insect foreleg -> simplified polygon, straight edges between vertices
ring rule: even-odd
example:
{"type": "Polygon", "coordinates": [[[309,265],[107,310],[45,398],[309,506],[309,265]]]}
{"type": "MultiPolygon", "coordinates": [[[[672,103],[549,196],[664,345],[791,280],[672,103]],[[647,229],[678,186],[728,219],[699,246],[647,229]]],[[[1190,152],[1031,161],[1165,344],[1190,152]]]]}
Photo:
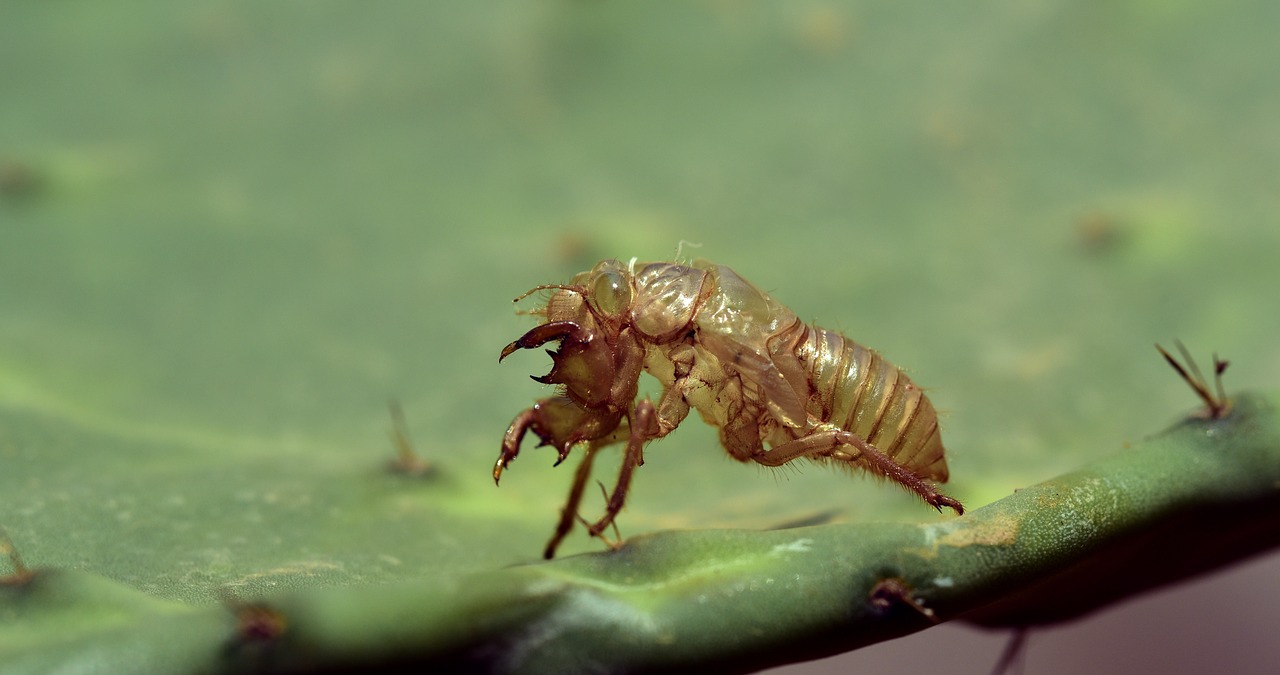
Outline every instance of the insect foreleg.
{"type": "Polygon", "coordinates": [[[858,462],[874,473],[888,478],[921,497],[925,501],[940,511],[945,507],[951,508],[958,514],[963,514],[963,507],[960,502],[939,492],[931,483],[923,479],[856,434],[845,430],[827,428],[751,456],[752,460],[766,466],[779,466],[800,457],[823,458],[847,462],[858,462]]]}
{"type": "Polygon", "coordinates": [[[495,464],[492,474],[496,485],[499,484],[500,478],[503,471],[518,454],[523,437],[536,420],[538,411],[534,408],[528,408],[520,413],[513,421],[504,436],[499,457],[495,464]]]}
{"type": "Polygon", "coordinates": [[[611,524],[624,505],[634,469],[643,464],[643,447],[649,441],[661,435],[657,412],[652,402],[647,399],[642,399],[636,405],[630,420],[630,434],[616,485],[610,496],[604,515],[587,529],[591,537],[596,537],[611,524]]]}
{"type": "Polygon", "coordinates": [[[658,428],[658,437],[664,436],[677,427],[688,415],[690,411],[690,406],[685,397],[686,389],[684,385],[685,381],[681,380],[666,390],[660,400],[656,413],[656,421],[658,428]]]}
{"type": "Polygon", "coordinates": [[[667,385],[657,406],[657,421],[659,428],[659,437],[665,436],[677,427],[688,415],[691,409],[688,397],[696,391],[706,389],[706,383],[694,375],[695,353],[691,347],[685,346],[672,349],[667,356],[671,366],[671,384],[667,385]]]}

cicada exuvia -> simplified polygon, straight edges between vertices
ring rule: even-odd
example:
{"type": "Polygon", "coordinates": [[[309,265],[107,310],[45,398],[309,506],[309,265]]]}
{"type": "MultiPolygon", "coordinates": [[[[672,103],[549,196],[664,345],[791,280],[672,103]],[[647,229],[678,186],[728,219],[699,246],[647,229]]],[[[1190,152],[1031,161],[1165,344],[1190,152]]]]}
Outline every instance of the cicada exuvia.
{"type": "Polygon", "coordinates": [[[625,443],[625,458],[601,519],[586,524],[592,537],[601,535],[623,507],[634,470],[643,463],[644,445],[675,430],[693,408],[720,431],[721,443],[732,458],[774,467],[799,459],[856,466],[897,483],[939,510],[946,507],[963,514],[962,504],[934,487],[949,478],[935,410],[925,394],[899,369],[873,351],[833,331],[807,325],[792,312],[727,267],[699,260],[690,265],[668,262],[625,264],[607,259],[568,283],[537,286],[516,301],[542,290],[552,291],[545,308],[536,311],[545,321],[502,349],[500,361],[516,351],[559,341],[550,373],[534,380],[559,386],[556,394],[519,413],[506,432],[493,473],[496,482],[517,453],[528,430],[559,452],[558,465],[576,444],[585,444],[585,453],[555,531],[543,554],[549,559],[573,526],[596,453],[610,444],[625,443]],[[649,372],[664,389],[657,403],[637,396],[640,372],[649,372]]]}

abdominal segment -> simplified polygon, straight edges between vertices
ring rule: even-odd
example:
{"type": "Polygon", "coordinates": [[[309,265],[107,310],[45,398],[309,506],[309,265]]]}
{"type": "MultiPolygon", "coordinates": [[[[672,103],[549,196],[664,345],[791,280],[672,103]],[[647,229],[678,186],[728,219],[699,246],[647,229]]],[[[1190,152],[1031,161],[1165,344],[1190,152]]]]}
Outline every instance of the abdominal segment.
{"type": "Polygon", "coordinates": [[[806,366],[812,391],[808,401],[810,415],[854,433],[921,478],[945,482],[948,474],[935,411],[931,403],[907,375],[876,352],[852,341],[837,332],[804,325],[805,334],[796,349],[796,354],[806,366]]]}

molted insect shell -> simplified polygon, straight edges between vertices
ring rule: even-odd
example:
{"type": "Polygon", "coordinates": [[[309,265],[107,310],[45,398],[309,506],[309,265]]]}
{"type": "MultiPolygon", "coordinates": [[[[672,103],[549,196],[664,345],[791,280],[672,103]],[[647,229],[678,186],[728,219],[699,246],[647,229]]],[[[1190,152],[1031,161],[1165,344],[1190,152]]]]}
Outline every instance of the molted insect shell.
{"type": "Polygon", "coordinates": [[[693,408],[719,429],[724,448],[732,458],[776,467],[799,458],[857,466],[898,483],[940,510],[945,506],[962,514],[963,507],[928,481],[946,481],[948,474],[934,410],[925,395],[905,374],[878,354],[837,333],[802,323],[795,314],[725,266],[699,261],[692,265],[664,262],[625,265],[608,259],[574,278],[571,284],[537,287],[558,289],[546,304],[546,321],[506,347],[501,356],[558,340],[550,373],[533,379],[562,387],[560,395],[542,401],[518,415],[506,433],[494,472],[495,481],[517,454],[524,434],[532,430],[544,443],[558,447],[561,461],[575,444],[586,443],[586,453],[555,534],[545,550],[548,558],[573,526],[596,451],[610,444],[626,442],[626,456],[604,516],[587,528],[598,536],[622,508],[634,469],[643,463],[643,445],[674,430],[693,408]],[[658,378],[664,389],[658,404],[637,397],[639,376],[643,369],[658,378]]]}

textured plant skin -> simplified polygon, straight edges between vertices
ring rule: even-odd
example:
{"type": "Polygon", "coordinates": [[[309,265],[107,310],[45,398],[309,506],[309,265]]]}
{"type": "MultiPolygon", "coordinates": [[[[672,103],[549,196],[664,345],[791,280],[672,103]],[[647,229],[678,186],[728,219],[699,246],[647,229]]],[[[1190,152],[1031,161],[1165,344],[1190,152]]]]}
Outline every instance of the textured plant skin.
{"type": "Polygon", "coordinates": [[[1027,626],[1069,619],[1139,592],[1244,558],[1280,543],[1280,437],[1275,396],[1240,395],[1229,415],[1219,420],[1188,418],[1165,432],[1076,472],[1022,490],[958,519],[930,524],[838,524],[769,531],[722,530],[661,532],[629,539],[620,549],[511,568],[377,585],[305,591],[214,607],[192,607],[158,600],[89,574],[49,570],[0,588],[0,655],[10,673],[90,666],[133,672],[275,671],[404,665],[463,666],[496,672],[633,672],[682,669],[743,671],[850,650],[957,618],[991,626],[1027,626]],[[875,603],[872,589],[888,578],[911,590],[910,601],[875,603]],[[279,624],[266,634],[253,630],[254,611],[268,608],[279,624]]]}

